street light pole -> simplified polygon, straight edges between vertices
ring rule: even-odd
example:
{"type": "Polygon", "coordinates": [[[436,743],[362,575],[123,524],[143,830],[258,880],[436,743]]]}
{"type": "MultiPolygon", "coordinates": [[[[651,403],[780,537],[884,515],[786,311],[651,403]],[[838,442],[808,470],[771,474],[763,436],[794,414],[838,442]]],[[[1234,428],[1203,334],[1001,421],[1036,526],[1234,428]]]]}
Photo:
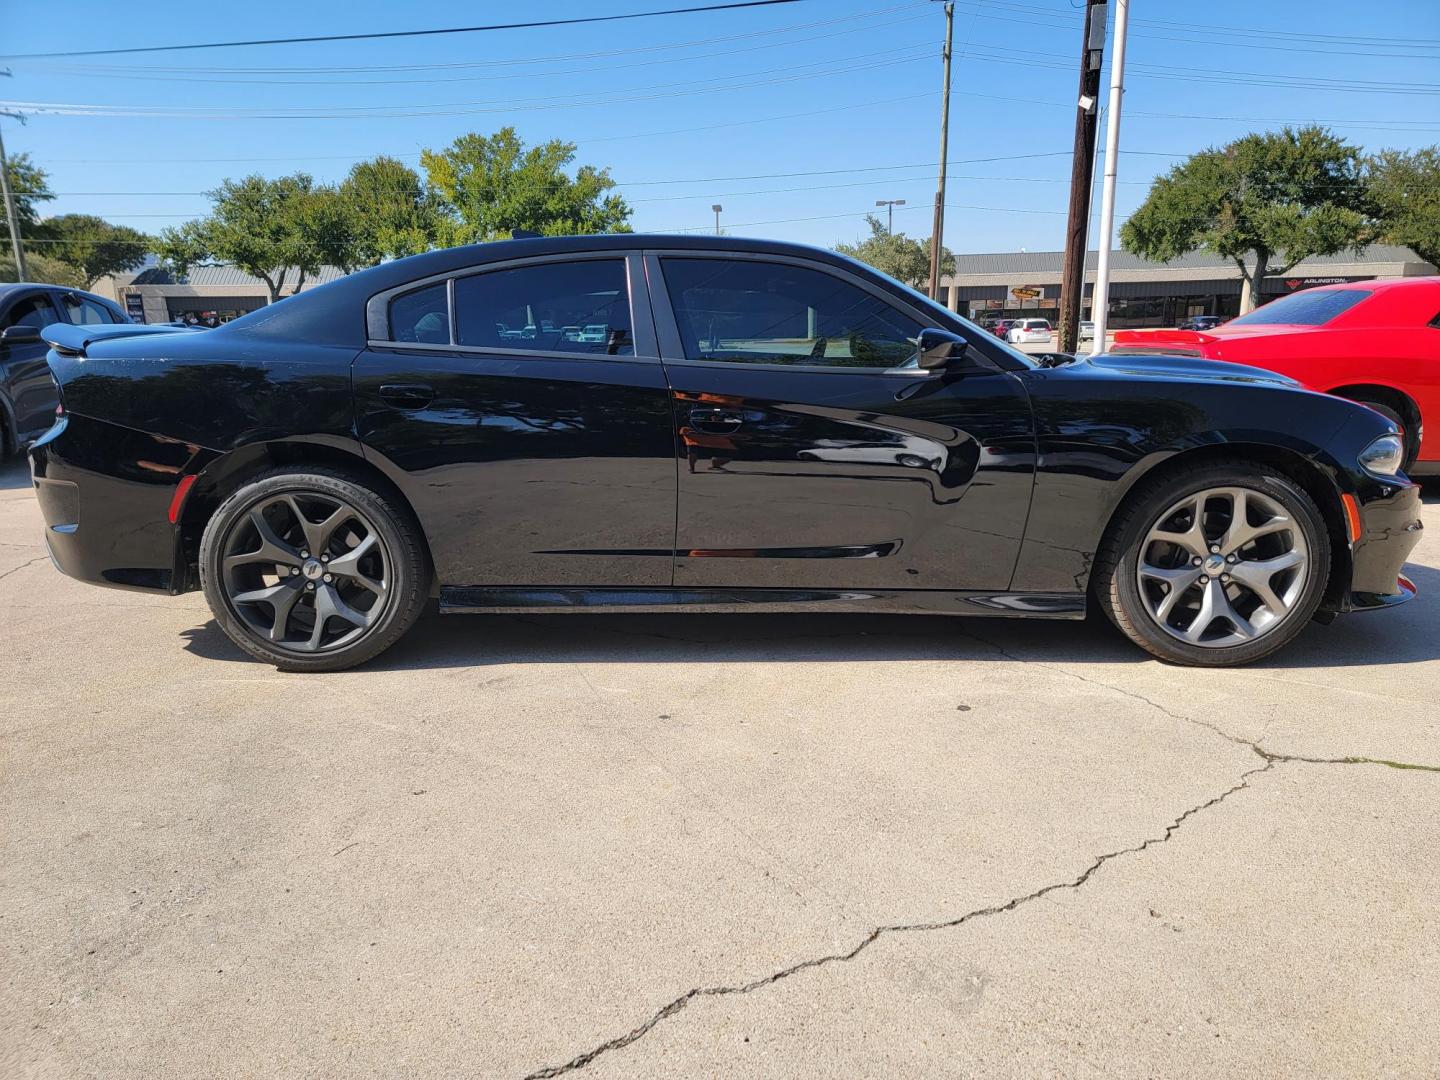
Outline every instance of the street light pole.
{"type": "Polygon", "coordinates": [[[895,206],[901,206],[906,205],[907,200],[903,199],[897,199],[893,200],[876,200],[875,206],[879,207],[883,206],[887,208],[887,234],[893,235],[893,210],[895,206]]]}
{"type": "Polygon", "coordinates": [[[946,22],[945,42],[943,49],[943,82],[938,182],[935,202],[931,244],[931,262],[929,280],[929,294],[932,299],[938,299],[941,258],[943,247],[944,211],[948,149],[948,131],[954,3],[948,1],[944,7],[946,22]]]}
{"type": "Polygon", "coordinates": [[[1102,188],[1097,270],[1092,295],[1092,319],[1094,326],[1093,354],[1104,353],[1106,345],[1110,264],[1114,225],[1115,191],[1118,171],[1119,139],[1129,4],[1130,0],[1116,0],[1116,7],[1107,122],[1104,173],[1102,188]]]}
{"type": "Polygon", "coordinates": [[[722,204],[712,204],[711,208],[715,215],[715,235],[721,235],[720,214],[723,209],[722,204]]]}

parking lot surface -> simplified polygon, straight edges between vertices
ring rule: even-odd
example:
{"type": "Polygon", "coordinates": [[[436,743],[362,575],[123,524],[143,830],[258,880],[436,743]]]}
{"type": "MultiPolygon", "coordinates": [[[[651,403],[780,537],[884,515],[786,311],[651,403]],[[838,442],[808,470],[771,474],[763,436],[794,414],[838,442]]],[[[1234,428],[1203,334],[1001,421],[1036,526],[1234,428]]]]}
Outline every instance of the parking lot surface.
{"type": "Polygon", "coordinates": [[[7,1077],[470,1076],[1436,1076],[1440,1063],[1440,542],[1435,494],[1426,501],[1430,530],[1409,568],[1422,596],[1402,609],[1314,626],[1275,661],[1236,671],[1183,670],[1150,660],[1102,624],[859,616],[433,616],[375,665],[333,676],[283,675],[247,659],[219,633],[198,593],[173,599],[97,589],[62,578],[47,561],[27,472],[14,461],[0,468],[0,1019],[0,1074],[7,1077]]]}

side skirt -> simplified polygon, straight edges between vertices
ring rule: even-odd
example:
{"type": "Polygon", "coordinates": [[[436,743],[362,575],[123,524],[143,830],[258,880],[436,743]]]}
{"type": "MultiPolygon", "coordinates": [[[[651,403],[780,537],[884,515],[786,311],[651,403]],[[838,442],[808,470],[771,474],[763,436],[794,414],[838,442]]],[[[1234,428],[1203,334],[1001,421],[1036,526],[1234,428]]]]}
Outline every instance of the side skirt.
{"type": "Polygon", "coordinates": [[[855,590],[700,588],[567,588],[450,586],[441,588],[439,603],[441,614],[507,613],[543,611],[626,612],[686,611],[718,613],[814,611],[1044,617],[1060,619],[1083,619],[1087,607],[1084,593],[988,593],[929,590],[855,590]]]}

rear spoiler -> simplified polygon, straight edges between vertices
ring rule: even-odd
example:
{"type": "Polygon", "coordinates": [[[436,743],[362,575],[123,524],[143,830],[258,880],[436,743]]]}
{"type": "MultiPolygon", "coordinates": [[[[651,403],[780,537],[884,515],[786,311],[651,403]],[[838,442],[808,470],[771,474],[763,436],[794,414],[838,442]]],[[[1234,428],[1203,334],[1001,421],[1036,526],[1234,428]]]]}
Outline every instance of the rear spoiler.
{"type": "Polygon", "coordinates": [[[109,324],[75,325],[63,323],[56,323],[44,327],[41,332],[42,339],[61,355],[85,357],[87,347],[98,341],[148,335],[184,332],[178,327],[144,325],[140,324],[109,324]]]}

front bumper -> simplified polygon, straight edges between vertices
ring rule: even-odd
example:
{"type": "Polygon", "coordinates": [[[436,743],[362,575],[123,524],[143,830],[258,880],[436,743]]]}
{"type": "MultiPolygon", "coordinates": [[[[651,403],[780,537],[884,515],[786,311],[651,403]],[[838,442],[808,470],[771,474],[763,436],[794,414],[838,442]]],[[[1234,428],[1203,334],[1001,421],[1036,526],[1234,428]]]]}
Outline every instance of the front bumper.
{"type": "Polygon", "coordinates": [[[1352,567],[1350,588],[1342,607],[1344,611],[1373,610],[1396,606],[1413,598],[1417,592],[1414,584],[1401,573],[1404,563],[1423,535],[1420,487],[1413,484],[1381,486],[1364,494],[1360,503],[1361,534],[1352,545],[1352,567]]]}

